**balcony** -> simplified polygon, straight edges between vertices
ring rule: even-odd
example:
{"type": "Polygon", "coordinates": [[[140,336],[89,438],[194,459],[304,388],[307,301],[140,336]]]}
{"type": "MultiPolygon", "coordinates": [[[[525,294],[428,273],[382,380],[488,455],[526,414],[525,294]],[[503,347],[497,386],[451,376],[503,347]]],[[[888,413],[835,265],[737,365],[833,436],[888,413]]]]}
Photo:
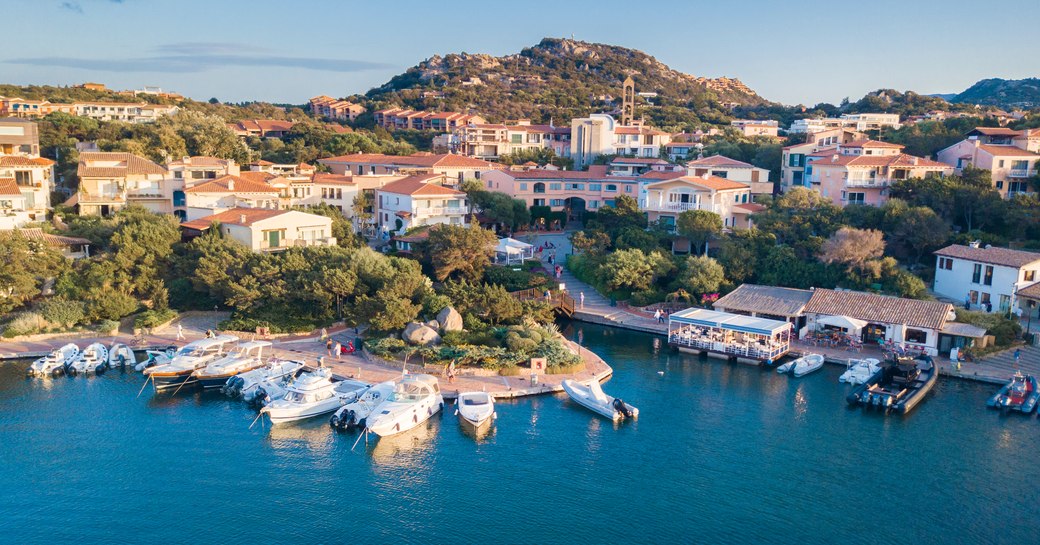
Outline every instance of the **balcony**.
{"type": "Polygon", "coordinates": [[[641,203],[641,208],[646,211],[680,213],[691,210],[703,210],[718,213],[720,207],[701,203],[683,202],[670,202],[656,203],[651,200],[643,200],[641,203]]]}
{"type": "Polygon", "coordinates": [[[142,189],[128,190],[126,193],[126,199],[163,199],[165,196],[160,188],[149,188],[147,189],[142,189]]]}
{"type": "Polygon", "coordinates": [[[1031,177],[1037,175],[1037,169],[1012,169],[1008,171],[1008,177],[1021,178],[1026,178],[1031,177]]]}
{"type": "Polygon", "coordinates": [[[889,180],[884,178],[874,177],[876,178],[862,177],[864,178],[857,177],[853,177],[845,180],[846,187],[882,188],[889,186],[889,180]]]}
{"type": "Polygon", "coordinates": [[[261,251],[272,252],[283,251],[292,247],[305,247],[328,246],[335,246],[338,240],[334,237],[327,237],[325,238],[311,240],[301,239],[295,239],[291,240],[285,239],[280,239],[278,245],[271,245],[270,240],[266,239],[261,239],[259,248],[261,251]]]}
{"type": "Polygon", "coordinates": [[[424,217],[448,215],[460,215],[468,213],[467,207],[432,207],[430,208],[424,208],[416,210],[416,217],[424,217]]]}

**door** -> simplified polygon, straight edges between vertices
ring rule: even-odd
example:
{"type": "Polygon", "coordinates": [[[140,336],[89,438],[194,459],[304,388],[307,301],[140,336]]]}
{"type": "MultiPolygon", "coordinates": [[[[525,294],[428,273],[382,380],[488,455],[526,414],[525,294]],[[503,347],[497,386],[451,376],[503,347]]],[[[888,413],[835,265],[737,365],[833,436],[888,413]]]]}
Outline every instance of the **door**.
{"type": "Polygon", "coordinates": [[[270,248],[278,248],[280,245],[280,235],[279,231],[268,231],[268,244],[270,248]]]}

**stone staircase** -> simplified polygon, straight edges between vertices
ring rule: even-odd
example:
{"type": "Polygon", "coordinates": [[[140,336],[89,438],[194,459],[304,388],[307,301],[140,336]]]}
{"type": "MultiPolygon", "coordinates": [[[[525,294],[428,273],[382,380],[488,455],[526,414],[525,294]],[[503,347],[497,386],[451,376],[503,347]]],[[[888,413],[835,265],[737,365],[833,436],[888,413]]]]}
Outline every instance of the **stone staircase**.
{"type": "MultiPolygon", "coordinates": [[[[1011,348],[988,356],[982,359],[982,363],[1009,369],[1013,369],[1015,364],[1014,359],[1015,348],[1011,348]]],[[[1023,369],[1030,368],[1034,368],[1040,364],[1040,347],[1030,346],[1020,346],[1020,365],[1023,369]]]]}

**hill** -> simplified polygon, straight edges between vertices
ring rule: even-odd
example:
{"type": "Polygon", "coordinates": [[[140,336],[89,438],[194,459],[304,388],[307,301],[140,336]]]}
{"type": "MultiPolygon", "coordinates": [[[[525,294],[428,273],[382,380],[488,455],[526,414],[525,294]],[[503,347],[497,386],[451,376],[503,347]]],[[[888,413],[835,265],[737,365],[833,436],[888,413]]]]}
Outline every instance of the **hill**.
{"type": "Polygon", "coordinates": [[[1009,80],[997,78],[981,80],[953,98],[952,102],[997,106],[1003,108],[1029,108],[1040,107],[1040,78],[1030,78],[1018,80],[1009,80]]]}
{"type": "Polygon", "coordinates": [[[411,108],[477,112],[493,121],[528,117],[537,122],[558,121],[619,108],[622,83],[627,76],[634,77],[637,93],[656,93],[656,97],[637,98],[637,116],[642,115],[658,127],[691,128],[700,124],[727,122],[731,117],[729,105],[756,106],[768,102],[737,79],[697,77],[674,70],[646,53],[624,47],[565,39],[546,38],[535,46],[523,49],[520,53],[500,57],[484,54],[462,53],[431,57],[367,93],[366,97],[375,107],[400,106],[411,108]]]}

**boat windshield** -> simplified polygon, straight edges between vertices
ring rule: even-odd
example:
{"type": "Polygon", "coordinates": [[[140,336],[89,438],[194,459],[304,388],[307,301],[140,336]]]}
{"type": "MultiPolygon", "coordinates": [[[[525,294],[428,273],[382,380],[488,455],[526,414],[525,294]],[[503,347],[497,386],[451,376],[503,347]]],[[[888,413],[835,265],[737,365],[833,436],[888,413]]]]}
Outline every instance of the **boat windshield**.
{"type": "Polygon", "coordinates": [[[467,406],[479,406],[488,404],[486,399],[474,399],[470,398],[468,399],[464,399],[463,404],[467,406]]]}
{"type": "Polygon", "coordinates": [[[393,393],[388,397],[388,401],[402,403],[413,403],[417,402],[425,397],[426,390],[417,384],[399,384],[393,393]]]}
{"type": "Polygon", "coordinates": [[[284,400],[294,403],[313,403],[327,399],[333,394],[329,391],[313,392],[302,392],[290,391],[285,396],[284,400]]]}

